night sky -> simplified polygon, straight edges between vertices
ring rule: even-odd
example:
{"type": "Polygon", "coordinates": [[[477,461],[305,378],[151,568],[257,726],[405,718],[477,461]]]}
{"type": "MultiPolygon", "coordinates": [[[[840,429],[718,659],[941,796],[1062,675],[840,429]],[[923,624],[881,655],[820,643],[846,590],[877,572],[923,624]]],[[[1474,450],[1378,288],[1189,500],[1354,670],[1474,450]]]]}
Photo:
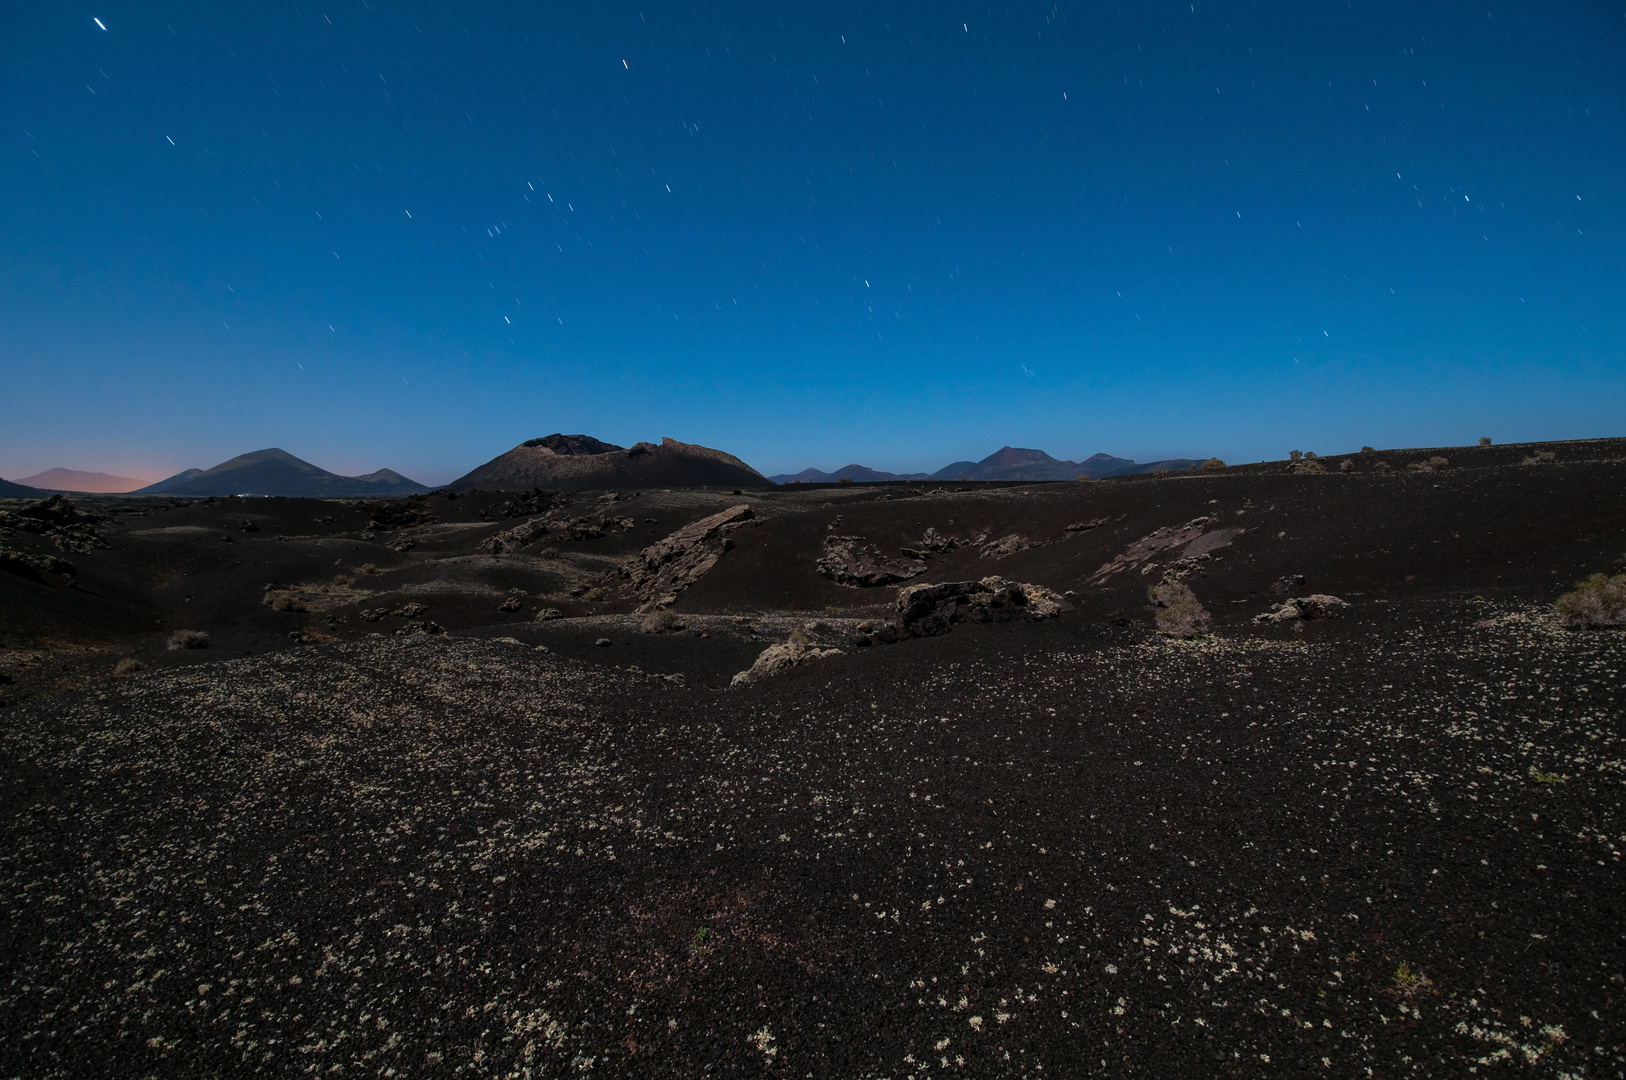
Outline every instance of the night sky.
{"type": "Polygon", "coordinates": [[[562,429],[624,443],[667,436],[726,448],[768,473],[847,464],[925,471],[1014,443],[1059,455],[1282,457],[1288,452],[1626,434],[1626,4],[1281,3],[1001,4],[409,4],[377,0],[315,0],[263,5],[0,0],[0,476],[64,465],[155,477],[272,444],[346,474],[388,466],[440,483],[528,438],[562,429]]]}

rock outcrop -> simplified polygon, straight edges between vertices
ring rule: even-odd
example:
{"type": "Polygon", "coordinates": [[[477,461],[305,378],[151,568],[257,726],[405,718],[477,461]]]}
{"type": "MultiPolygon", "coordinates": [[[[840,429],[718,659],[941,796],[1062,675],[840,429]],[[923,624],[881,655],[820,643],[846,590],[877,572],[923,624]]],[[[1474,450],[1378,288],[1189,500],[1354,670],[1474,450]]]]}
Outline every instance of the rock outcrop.
{"type": "Polygon", "coordinates": [[[753,511],[749,505],[741,504],[690,523],[644,550],[621,566],[621,574],[628,590],[640,603],[639,611],[645,612],[674,603],[678,593],[705,574],[732,544],[727,535],[753,520],[753,511]]]}
{"type": "Polygon", "coordinates": [[[804,663],[834,656],[844,655],[843,650],[836,648],[820,649],[795,641],[770,646],[761,653],[750,669],[737,673],[731,680],[730,687],[745,685],[779,673],[804,663]]]}
{"type": "Polygon", "coordinates": [[[1022,534],[1011,534],[983,546],[980,550],[979,554],[981,558],[1001,558],[1017,552],[1029,549],[1041,545],[1022,534]]]}
{"type": "Polygon", "coordinates": [[[773,483],[742,461],[726,452],[665,438],[659,445],[641,441],[628,449],[584,435],[554,435],[528,440],[448,485],[451,490],[526,491],[540,488],[558,491],[707,487],[738,488],[767,488],[773,483]]]}
{"type": "Polygon", "coordinates": [[[1110,562],[1103,564],[1091,577],[1088,583],[1095,585],[1122,571],[1139,568],[1142,574],[1150,572],[1152,560],[1176,549],[1180,549],[1174,556],[1175,561],[1194,559],[1227,546],[1245,530],[1238,528],[1208,529],[1219,519],[1203,515],[1182,525],[1161,527],[1134,542],[1110,562]]]}
{"type": "Polygon", "coordinates": [[[918,637],[933,636],[948,632],[954,622],[999,622],[1023,619],[1037,621],[1055,617],[1072,606],[1066,598],[1044,586],[1008,581],[995,575],[980,580],[913,585],[900,588],[897,599],[897,629],[901,634],[918,637]]]}
{"type": "Polygon", "coordinates": [[[584,516],[566,519],[537,518],[527,521],[485,539],[481,544],[482,550],[492,554],[521,551],[535,544],[546,542],[584,541],[601,538],[614,530],[630,531],[636,526],[632,518],[608,518],[595,521],[584,516]]]}
{"type": "Polygon", "coordinates": [[[852,588],[868,588],[892,585],[926,573],[926,562],[913,552],[906,550],[904,559],[889,559],[871,545],[865,544],[862,536],[832,535],[824,537],[824,551],[815,566],[816,572],[837,584],[852,588]]]}
{"type": "Polygon", "coordinates": [[[72,582],[77,580],[77,570],[73,563],[53,554],[29,549],[29,543],[16,543],[19,533],[39,536],[63,551],[85,554],[108,546],[108,542],[96,527],[103,517],[79,509],[72,501],[58,494],[16,511],[0,511],[0,570],[42,580],[46,577],[60,577],[72,582]]]}
{"type": "Polygon", "coordinates": [[[1270,611],[1255,616],[1255,623],[1267,623],[1300,620],[1310,620],[1335,616],[1351,606],[1347,601],[1327,594],[1313,594],[1307,596],[1290,599],[1272,607],[1270,611]]]}

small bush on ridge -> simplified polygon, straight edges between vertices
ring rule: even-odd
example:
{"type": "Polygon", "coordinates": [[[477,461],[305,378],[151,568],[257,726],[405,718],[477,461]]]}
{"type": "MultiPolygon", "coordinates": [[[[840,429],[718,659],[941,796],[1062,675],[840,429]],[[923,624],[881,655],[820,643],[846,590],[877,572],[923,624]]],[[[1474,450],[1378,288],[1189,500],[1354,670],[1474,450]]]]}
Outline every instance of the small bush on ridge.
{"type": "Polygon", "coordinates": [[[1559,598],[1554,606],[1566,625],[1576,628],[1587,629],[1626,625],[1626,574],[1610,576],[1603,573],[1598,573],[1578,584],[1575,589],[1559,598]]]}
{"type": "Polygon", "coordinates": [[[678,628],[678,621],[676,616],[670,609],[660,608],[645,615],[641,625],[642,632],[654,634],[664,633],[678,628]]]}
{"type": "Polygon", "coordinates": [[[265,595],[263,602],[274,610],[301,613],[308,611],[308,607],[297,593],[285,590],[274,590],[265,595]]]}
{"type": "Polygon", "coordinates": [[[1170,582],[1152,586],[1147,593],[1153,607],[1156,624],[1159,631],[1177,637],[1188,638],[1207,630],[1211,623],[1211,615],[1200,603],[1188,585],[1178,582],[1170,582]]]}

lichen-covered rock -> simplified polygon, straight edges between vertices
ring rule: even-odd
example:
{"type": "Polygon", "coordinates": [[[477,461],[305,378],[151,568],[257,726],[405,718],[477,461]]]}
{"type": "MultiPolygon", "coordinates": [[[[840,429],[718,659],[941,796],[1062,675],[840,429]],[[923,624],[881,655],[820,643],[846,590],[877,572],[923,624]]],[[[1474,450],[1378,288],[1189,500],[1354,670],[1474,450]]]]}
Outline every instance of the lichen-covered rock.
{"type": "Polygon", "coordinates": [[[1290,599],[1255,617],[1255,623],[1266,623],[1325,618],[1340,614],[1342,610],[1352,606],[1345,600],[1326,594],[1313,594],[1303,597],[1290,599]]]}
{"type": "Polygon", "coordinates": [[[835,648],[822,649],[811,647],[799,642],[792,641],[770,646],[761,653],[750,669],[740,672],[733,676],[730,686],[745,685],[781,672],[809,661],[844,655],[843,650],[835,648]]]}

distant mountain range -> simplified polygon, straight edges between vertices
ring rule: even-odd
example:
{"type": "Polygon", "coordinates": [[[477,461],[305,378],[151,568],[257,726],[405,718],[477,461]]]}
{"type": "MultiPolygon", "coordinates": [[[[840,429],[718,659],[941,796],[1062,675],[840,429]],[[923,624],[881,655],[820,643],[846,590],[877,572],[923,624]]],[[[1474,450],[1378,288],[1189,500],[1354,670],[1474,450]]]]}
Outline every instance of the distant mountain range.
{"type": "Polygon", "coordinates": [[[893,481],[922,481],[932,479],[932,474],[923,473],[899,474],[875,470],[859,464],[851,464],[827,473],[810,467],[797,474],[780,474],[768,478],[777,484],[798,483],[834,483],[843,480],[850,480],[856,483],[867,483],[893,481]]]}
{"type": "MultiPolygon", "coordinates": [[[[659,443],[639,442],[627,448],[584,435],[555,434],[528,440],[447,485],[451,490],[585,490],[710,487],[759,489],[773,484],[908,481],[1057,481],[1193,468],[1199,461],[1182,458],[1143,463],[1099,453],[1079,462],[1057,459],[1042,451],[1007,446],[979,461],[956,461],[933,473],[890,473],[854,463],[828,473],[813,468],[766,478],[739,458],[716,449],[666,438],[659,443]]],[[[335,498],[398,497],[431,490],[389,468],[354,478],[331,473],[275,447],[238,456],[208,469],[189,469],[142,488],[136,479],[56,468],[16,483],[0,479],[0,497],[41,497],[53,491],[194,497],[242,495],[335,498]]]]}
{"type": "Polygon", "coordinates": [[[587,490],[694,487],[755,488],[771,486],[769,481],[740,459],[719,450],[666,438],[658,445],[641,441],[629,449],[587,436],[556,434],[528,440],[448,485],[452,490],[587,490]]]}
{"type": "Polygon", "coordinates": [[[827,473],[811,468],[796,474],[780,474],[769,478],[776,483],[831,483],[850,478],[855,483],[928,480],[941,481],[1031,481],[1076,480],[1080,475],[1095,479],[1166,469],[1170,471],[1189,469],[1200,463],[1194,459],[1169,459],[1145,463],[1098,453],[1080,462],[1057,459],[1040,450],[1006,446],[980,461],[960,461],[952,463],[933,473],[894,474],[855,464],[827,473]]]}
{"type": "Polygon", "coordinates": [[[53,468],[32,476],[18,479],[17,483],[40,489],[81,493],[126,493],[145,486],[148,481],[98,472],[91,472],[59,468],[53,468]]]}
{"type": "Polygon", "coordinates": [[[429,488],[388,469],[357,477],[346,477],[331,473],[277,448],[271,448],[235,457],[206,470],[189,469],[151,485],[136,490],[131,494],[160,494],[197,497],[242,495],[304,497],[392,497],[427,492],[429,488]]]}

